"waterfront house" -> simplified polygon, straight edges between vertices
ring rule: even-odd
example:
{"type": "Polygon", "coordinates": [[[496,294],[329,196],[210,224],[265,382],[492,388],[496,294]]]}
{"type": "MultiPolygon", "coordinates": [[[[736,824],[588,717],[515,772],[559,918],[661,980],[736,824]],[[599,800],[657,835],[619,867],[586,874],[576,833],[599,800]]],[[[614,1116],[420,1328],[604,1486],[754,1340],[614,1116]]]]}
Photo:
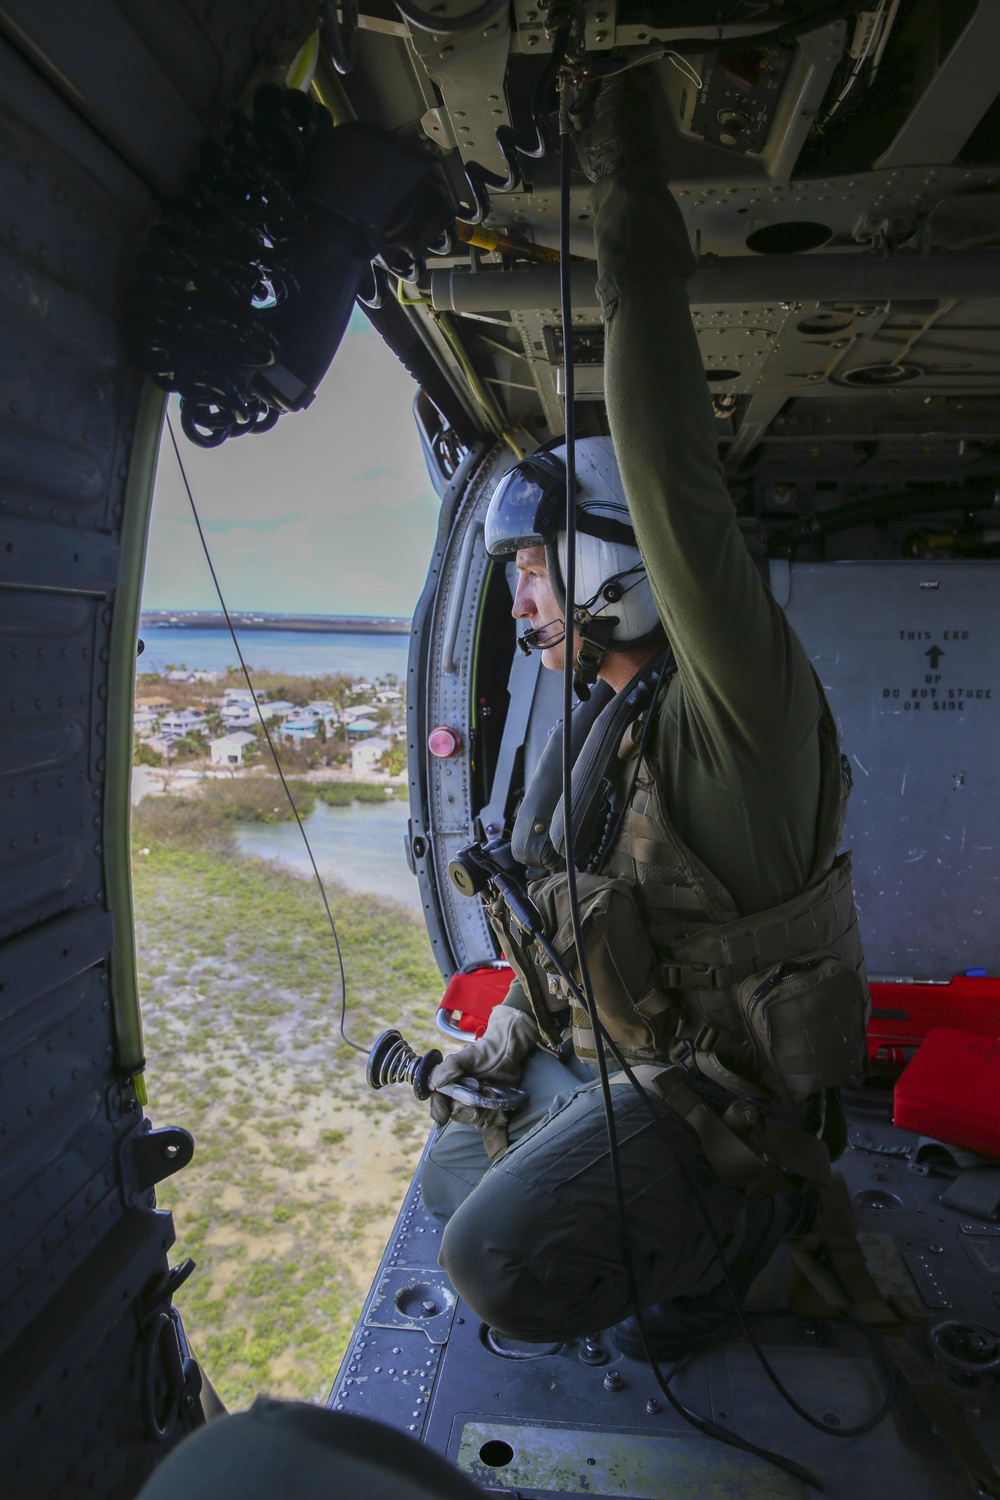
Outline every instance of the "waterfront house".
{"type": "Polygon", "coordinates": [[[243,756],[248,746],[255,743],[255,736],[245,732],[237,732],[214,739],[209,745],[212,764],[224,766],[242,766],[244,762],[243,756]]]}
{"type": "Polygon", "coordinates": [[[261,707],[265,721],[269,721],[276,717],[283,720],[300,715],[302,711],[299,707],[285,700],[276,700],[272,702],[262,702],[261,707]]]}
{"type": "Polygon", "coordinates": [[[160,719],[160,729],[163,736],[170,740],[180,739],[193,732],[201,732],[204,728],[206,716],[204,710],[188,708],[164,714],[160,719]]]}
{"type": "Polygon", "coordinates": [[[159,713],[149,709],[141,709],[137,708],[134,714],[133,725],[135,734],[141,737],[153,731],[159,719],[159,713]]]}
{"type": "Polygon", "coordinates": [[[346,734],[349,739],[355,739],[378,733],[378,727],[374,720],[363,718],[357,718],[346,725],[346,734]]]}
{"type": "Polygon", "coordinates": [[[353,746],[351,752],[351,768],[353,776],[368,776],[378,774],[387,774],[380,771],[377,764],[382,755],[391,747],[391,742],[379,736],[375,736],[361,741],[353,746]]]}
{"type": "Polygon", "coordinates": [[[220,717],[228,729],[235,730],[244,729],[255,725],[259,720],[251,699],[230,704],[223,702],[220,711],[220,717]]]}
{"type": "Polygon", "coordinates": [[[248,688],[240,688],[226,687],[223,692],[223,704],[236,703],[244,703],[252,705],[255,697],[257,701],[262,702],[266,699],[266,690],[258,689],[253,692],[248,688]]]}
{"type": "Polygon", "coordinates": [[[319,722],[317,718],[306,714],[286,718],[279,729],[280,737],[296,741],[317,736],[319,722]]]}

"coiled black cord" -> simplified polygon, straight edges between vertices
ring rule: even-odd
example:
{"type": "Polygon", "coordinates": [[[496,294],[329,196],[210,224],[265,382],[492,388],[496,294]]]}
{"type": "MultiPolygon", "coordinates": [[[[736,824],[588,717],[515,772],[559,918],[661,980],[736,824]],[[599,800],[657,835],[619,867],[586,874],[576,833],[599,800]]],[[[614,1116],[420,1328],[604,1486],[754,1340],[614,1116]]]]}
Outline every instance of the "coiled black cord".
{"type": "Polygon", "coordinates": [[[292,268],[303,230],[295,192],[311,146],[334,126],[326,109],[300,92],[264,84],[255,95],[252,121],[235,109],[230,115],[224,142],[206,141],[180,196],[167,206],[137,263],[126,324],[132,354],[140,367],[163,389],[180,393],[182,430],[197,446],[214,447],[233,435],[269,430],[281,413],[237,381],[233,372],[266,368],[279,356],[269,314],[298,291],[292,268]]]}
{"type": "Polygon", "coordinates": [[[337,0],[324,0],[323,15],[323,35],[332,63],[339,74],[346,75],[352,71],[356,58],[358,24],[358,0],[339,0],[339,14],[337,0]]]}
{"type": "MultiPolygon", "coordinates": [[[[465,163],[465,174],[472,199],[470,211],[459,215],[459,222],[474,226],[484,222],[491,212],[491,193],[503,194],[517,191],[524,186],[524,173],[520,158],[539,160],[545,156],[551,146],[551,132],[548,118],[557,105],[557,89],[559,74],[565,59],[568,42],[567,32],[561,30],[554,36],[549,60],[532,89],[530,111],[535,138],[529,145],[520,142],[511,126],[501,126],[496,131],[496,143],[508,169],[507,178],[501,178],[474,161],[465,163]]],[[[433,252],[443,254],[451,253],[450,249],[433,252]]]]}

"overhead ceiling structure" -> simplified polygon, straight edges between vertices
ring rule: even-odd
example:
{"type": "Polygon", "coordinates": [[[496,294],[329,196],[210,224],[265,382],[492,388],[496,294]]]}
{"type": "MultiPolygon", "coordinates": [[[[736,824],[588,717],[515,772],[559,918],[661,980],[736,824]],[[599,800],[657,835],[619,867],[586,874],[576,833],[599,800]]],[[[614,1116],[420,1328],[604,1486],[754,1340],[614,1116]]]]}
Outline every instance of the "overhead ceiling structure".
{"type": "MultiPolygon", "coordinates": [[[[986,475],[1000,427],[1000,274],[1000,109],[995,58],[1000,24],[995,6],[973,0],[887,0],[869,5],[727,6],[721,48],[718,5],[585,0],[587,52],[644,64],[664,97],[665,152],[699,266],[690,283],[692,309],[717,410],[725,468],[745,509],[767,514],[793,470],[798,477],[795,509],[820,509],[894,485],[930,480],[955,485],[986,475]],[[815,439],[836,445],[833,491],[809,488],[815,439]]],[[[464,390],[478,425],[529,447],[561,432],[562,353],[557,303],[558,190],[552,151],[538,158],[517,156],[523,179],[509,192],[488,188],[488,220],[466,233],[494,250],[461,243],[446,257],[431,257],[419,281],[394,288],[435,356],[464,390]]],[[[356,112],[440,145],[459,199],[476,206],[465,175],[508,175],[497,132],[530,146],[536,138],[532,106],[551,54],[545,8],[520,0],[511,7],[480,6],[488,21],[462,30],[458,0],[435,6],[431,15],[370,0],[360,17],[356,67],[331,90],[335,110],[356,112]]],[[[580,172],[571,190],[575,320],[579,323],[577,395],[593,400],[592,424],[602,423],[603,375],[589,184],[580,172]]]]}

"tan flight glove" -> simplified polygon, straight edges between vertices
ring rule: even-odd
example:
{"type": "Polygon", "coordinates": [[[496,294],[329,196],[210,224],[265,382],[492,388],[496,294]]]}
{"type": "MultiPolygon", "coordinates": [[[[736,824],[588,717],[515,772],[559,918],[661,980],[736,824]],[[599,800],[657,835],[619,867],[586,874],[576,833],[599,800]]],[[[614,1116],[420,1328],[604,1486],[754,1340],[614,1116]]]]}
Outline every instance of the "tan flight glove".
{"type": "MultiPolygon", "coordinates": [[[[538,1044],[539,1031],[533,1018],[512,1006],[498,1005],[492,1011],[484,1035],[439,1062],[428,1079],[432,1089],[463,1076],[474,1077],[493,1084],[516,1087],[520,1083],[525,1063],[538,1044]]],[[[446,1095],[432,1093],[429,1103],[430,1116],[440,1127],[452,1120],[484,1128],[484,1147],[491,1161],[499,1159],[508,1148],[507,1118],[502,1112],[458,1104],[446,1095]]]]}

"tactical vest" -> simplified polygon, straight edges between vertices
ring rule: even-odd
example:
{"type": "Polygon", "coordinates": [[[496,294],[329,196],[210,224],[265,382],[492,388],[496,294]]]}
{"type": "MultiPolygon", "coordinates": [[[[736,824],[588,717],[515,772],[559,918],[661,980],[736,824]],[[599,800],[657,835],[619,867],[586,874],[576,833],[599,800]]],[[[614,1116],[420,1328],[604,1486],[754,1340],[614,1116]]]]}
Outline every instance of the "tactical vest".
{"type": "MultiPolygon", "coordinates": [[[[818,729],[822,765],[815,857],[804,891],[779,906],[741,917],[729,892],[682,839],[671,821],[653,755],[642,758],[618,834],[598,874],[581,869],[577,879],[581,927],[595,999],[602,1023],[630,1064],[688,1063],[733,1095],[797,1107],[863,1073],[866,1063],[865,1027],[870,1001],[851,882],[850,855],[837,856],[850,780],[830,711],[817,681],[823,709],[818,729]]],[[[597,1060],[591,1022],[551,962],[523,933],[500,900],[490,910],[501,943],[527,994],[546,1045],[556,1050],[570,1035],[579,1058],[597,1060]]],[[[576,982],[580,980],[564,868],[530,879],[527,889],[542,918],[546,938],[576,982]]],[[[642,718],[630,724],[618,746],[619,777],[627,782],[642,736],[642,718]]],[[[576,764],[587,767],[587,751],[612,703],[592,727],[576,764]]],[[[552,838],[558,846],[559,806],[552,817],[552,838]]],[[[578,799],[587,806],[586,786],[578,799]]]]}

